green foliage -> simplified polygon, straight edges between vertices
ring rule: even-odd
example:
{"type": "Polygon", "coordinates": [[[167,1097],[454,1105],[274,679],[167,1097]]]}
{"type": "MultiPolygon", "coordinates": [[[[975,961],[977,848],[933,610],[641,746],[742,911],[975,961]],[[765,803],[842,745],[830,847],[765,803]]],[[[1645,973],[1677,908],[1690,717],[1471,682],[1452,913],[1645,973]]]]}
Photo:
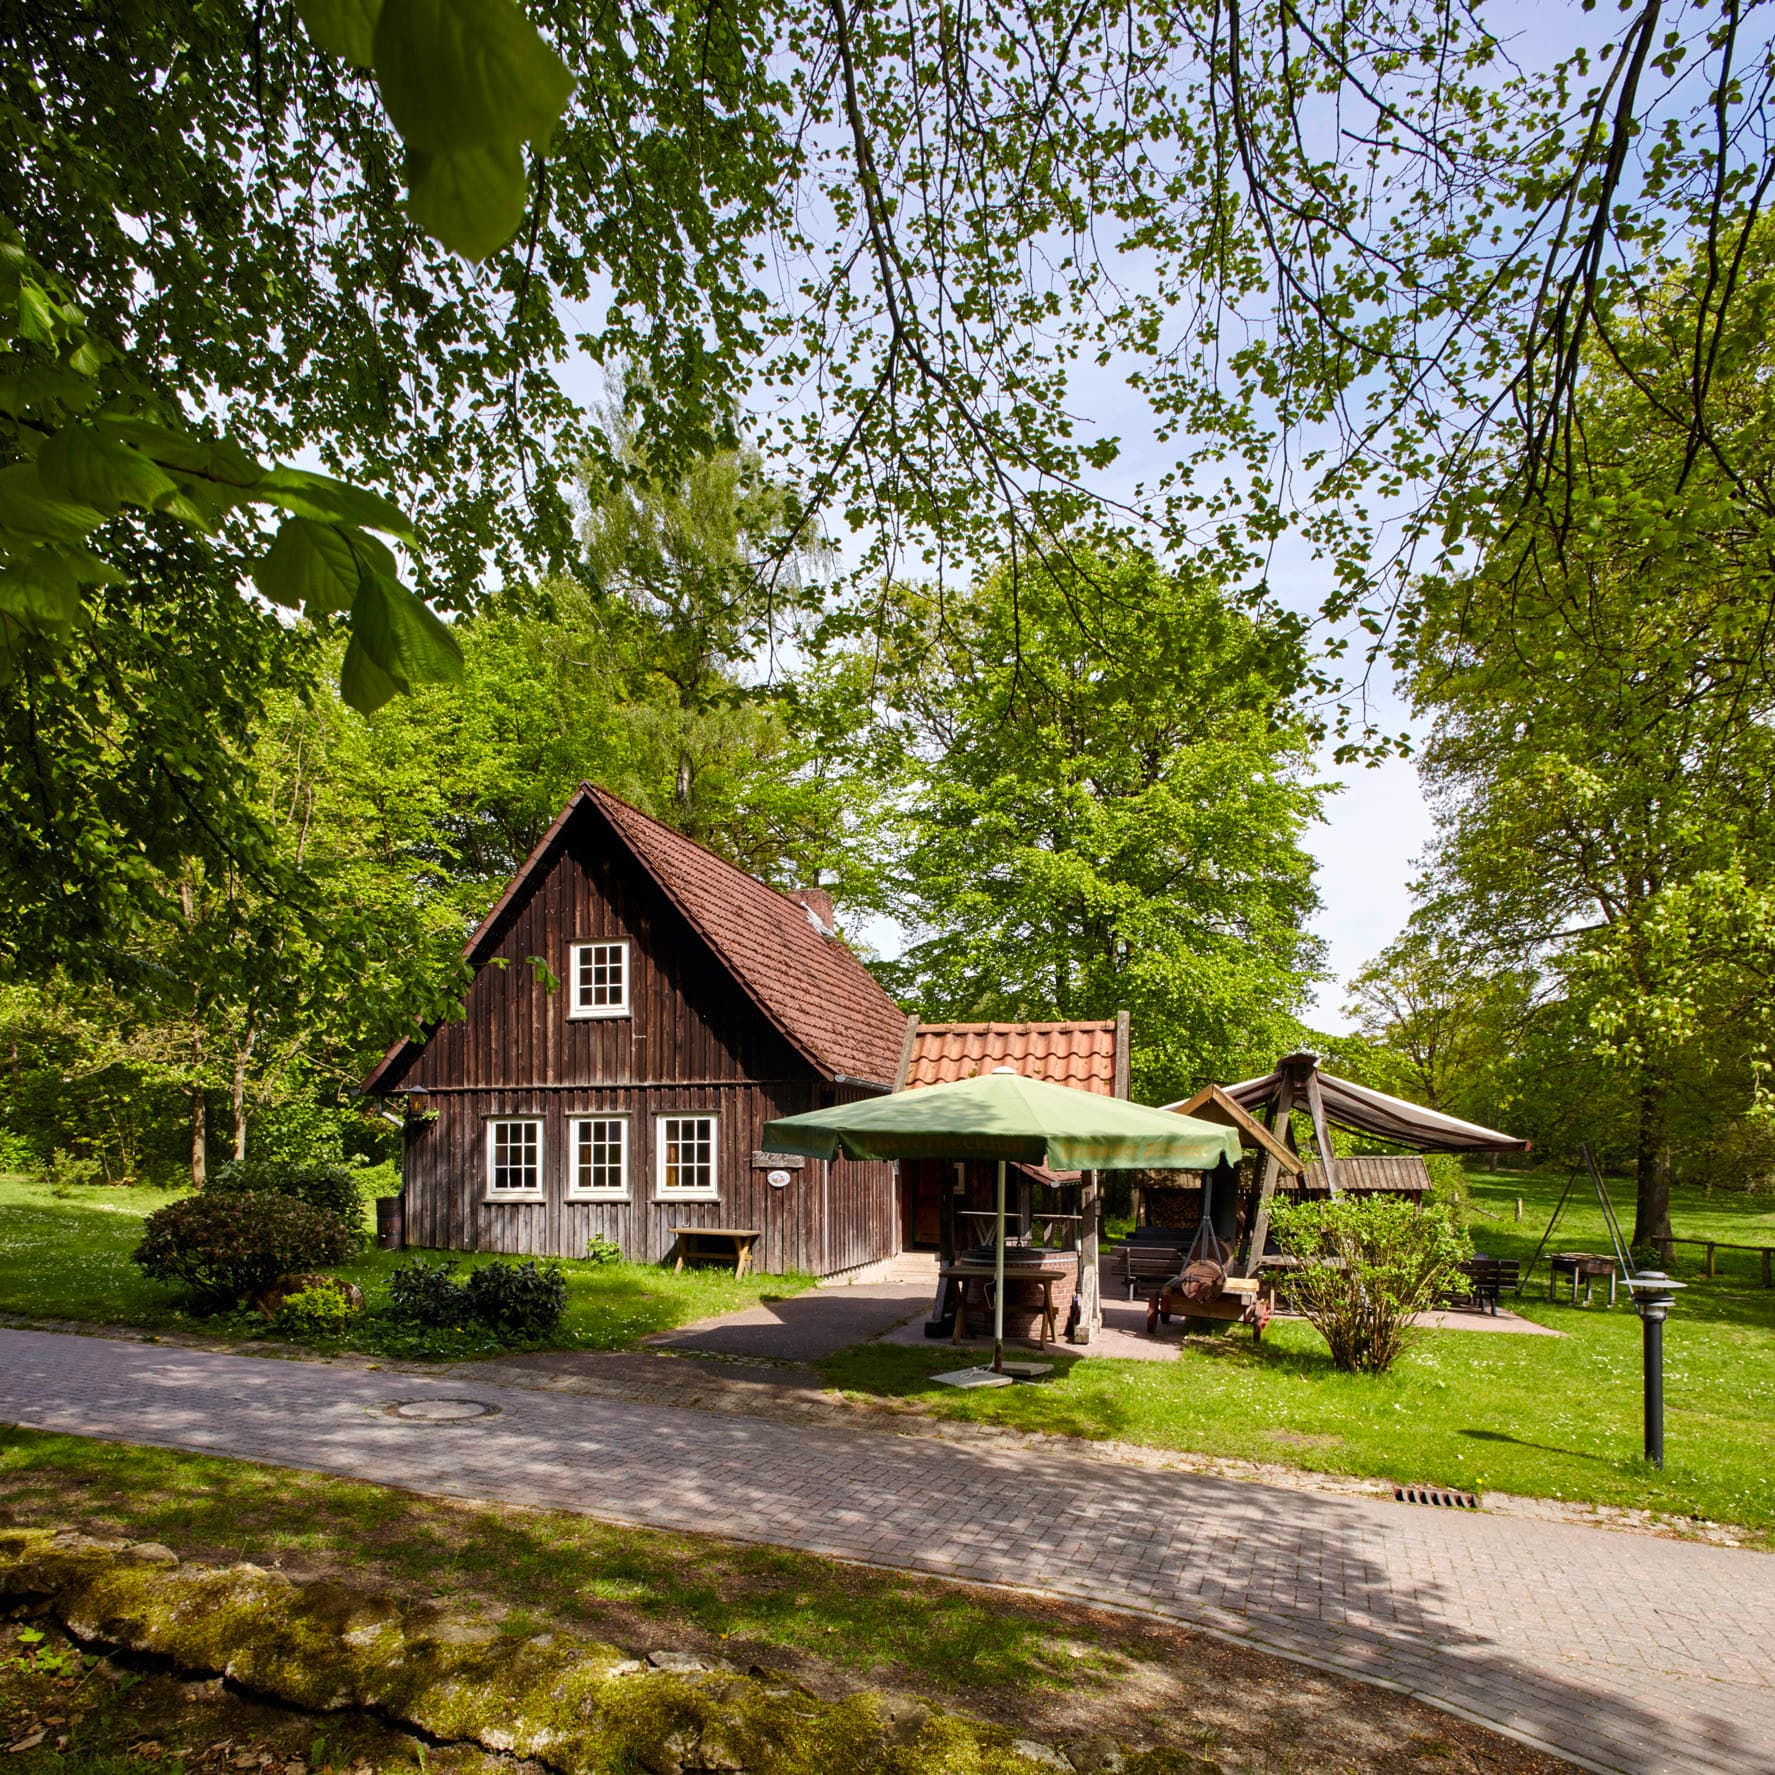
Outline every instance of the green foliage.
{"type": "MultiPolygon", "coordinates": [[[[12,317],[0,337],[0,454],[9,464],[0,469],[0,682],[20,674],[31,645],[58,647],[87,617],[87,588],[120,584],[126,558],[106,528],[126,510],[174,521],[204,536],[218,534],[236,509],[260,504],[294,512],[253,571],[264,596],[317,618],[348,610],[353,632],[342,682],[347,701],[367,712],[414,683],[457,677],[461,659],[447,628],[398,581],[395,559],[370,529],[413,541],[411,522],[390,503],[311,470],[264,466],[230,440],[189,427],[177,406],[155,396],[116,350],[90,329],[71,285],[28,253],[16,234],[0,231],[0,316],[12,317]]],[[[245,542],[251,527],[234,527],[230,538],[245,542]]]]}
{"type": "Polygon", "coordinates": [[[47,1160],[42,1162],[40,1169],[43,1181],[57,1193],[90,1186],[102,1180],[102,1167],[97,1159],[79,1157],[63,1148],[53,1149],[47,1160]]]}
{"type": "Polygon", "coordinates": [[[567,1299],[565,1272],[558,1262],[527,1259],[519,1262],[486,1264],[471,1270],[463,1287],[471,1314],[480,1322],[513,1341],[541,1340],[555,1330],[566,1311],[567,1299]]]}
{"type": "Polygon", "coordinates": [[[0,1126],[0,1174],[23,1172],[34,1167],[37,1161],[36,1149],[29,1137],[0,1126]]]}
{"type": "Polygon", "coordinates": [[[396,1268],[388,1279],[388,1316],[424,1329],[450,1329],[465,1326],[474,1317],[465,1285],[457,1278],[457,1265],[452,1261],[432,1262],[416,1255],[396,1268]]]}
{"type": "Polygon", "coordinates": [[[1473,1199],[1464,1164],[1456,1154],[1426,1154],[1425,1162],[1431,1181],[1424,1198],[1425,1204],[1441,1212],[1458,1235],[1469,1235],[1474,1215],[1473,1199]]]}
{"type": "Polygon", "coordinates": [[[271,1322],[276,1333],[301,1342],[328,1341],[342,1336],[349,1330],[356,1313],[344,1288],[330,1277],[284,1296],[271,1322]]]}
{"type": "Polygon", "coordinates": [[[1326,1341],[1335,1367],[1350,1373],[1385,1374],[1413,1338],[1412,1316],[1433,1307],[1439,1295],[1453,1284],[1471,1247],[1448,1211],[1394,1197],[1380,1196],[1363,1200],[1347,1197],[1321,1201],[1276,1202],[1270,1223],[1281,1250],[1303,1261],[1288,1277],[1289,1296],[1326,1341]]]}
{"type": "Polygon", "coordinates": [[[346,1261],[362,1241],[357,1225],[284,1195],[272,1193],[215,1194],[205,1191],[155,1210],[147,1219],[133,1261],[152,1279],[184,1283],[206,1307],[221,1308],[252,1300],[285,1275],[346,1261]]]}
{"type": "Polygon", "coordinates": [[[558,1327],[568,1303],[566,1275],[560,1263],[530,1259],[519,1262],[491,1262],[471,1268],[461,1280],[454,1262],[432,1263],[416,1256],[395,1270],[388,1281],[388,1316],[425,1330],[452,1330],[474,1325],[485,1327],[503,1341],[528,1342],[544,1339],[558,1327]]]}
{"type": "Polygon", "coordinates": [[[354,1227],[363,1219],[364,1199],[357,1176],[343,1164],[246,1159],[230,1161],[216,1168],[205,1181],[205,1192],[224,1196],[269,1193],[285,1196],[327,1213],[354,1227]]]}
{"type": "Polygon", "coordinates": [[[621,1244],[595,1234],[588,1238],[585,1253],[586,1260],[595,1265],[615,1264],[626,1261],[621,1244]]]}
{"type": "Polygon", "coordinates": [[[1064,568],[1000,568],[956,601],[909,589],[897,595],[891,652],[867,642],[868,678],[856,684],[857,658],[846,654],[829,687],[838,709],[853,710],[860,689],[872,694],[877,722],[863,743],[874,771],[901,799],[891,899],[915,939],[883,978],[927,1018],[1104,1018],[1128,1008],[1136,1030],[1135,1094],[1160,1100],[1270,1062],[1299,1034],[1295,1018],[1318,957],[1303,924],[1314,903],[1311,862],[1299,840],[1321,797],[1306,771],[1305,736],[1291,709],[1301,663],[1294,625],[1242,616],[1210,578],[1166,571],[1148,554],[1079,542],[1064,568]]]}

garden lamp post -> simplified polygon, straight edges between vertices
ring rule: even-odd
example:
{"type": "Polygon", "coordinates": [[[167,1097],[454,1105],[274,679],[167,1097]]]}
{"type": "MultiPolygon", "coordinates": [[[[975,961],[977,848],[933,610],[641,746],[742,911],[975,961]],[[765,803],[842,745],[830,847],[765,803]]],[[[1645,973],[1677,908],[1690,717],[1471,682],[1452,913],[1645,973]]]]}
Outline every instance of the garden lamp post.
{"type": "Polygon", "coordinates": [[[1675,1299],[1675,1291],[1687,1286],[1658,1271],[1646,1271],[1630,1277],[1627,1284],[1643,1325],[1644,1448],[1646,1459],[1661,1471],[1664,1464],[1663,1407],[1663,1324],[1675,1299]]]}

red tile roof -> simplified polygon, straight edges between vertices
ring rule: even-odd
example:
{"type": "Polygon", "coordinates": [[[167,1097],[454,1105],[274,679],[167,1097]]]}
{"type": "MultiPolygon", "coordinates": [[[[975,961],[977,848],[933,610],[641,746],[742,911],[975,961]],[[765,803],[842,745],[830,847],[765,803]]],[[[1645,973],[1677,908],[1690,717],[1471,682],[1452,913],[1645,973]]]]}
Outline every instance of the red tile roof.
{"type": "Polygon", "coordinates": [[[827,1073],[887,1085],[895,1079],[907,1017],[857,958],[837,937],[815,923],[807,904],[767,886],[600,787],[584,783],[579,794],[595,804],[742,985],[797,1047],[827,1073]]]}
{"type": "Polygon", "coordinates": [[[1083,1022],[918,1024],[913,1032],[910,1055],[903,1083],[906,1088],[950,1081],[1008,1064],[1025,1075],[1109,1096],[1126,1095],[1126,1059],[1118,1051],[1119,1019],[1083,1022]]]}

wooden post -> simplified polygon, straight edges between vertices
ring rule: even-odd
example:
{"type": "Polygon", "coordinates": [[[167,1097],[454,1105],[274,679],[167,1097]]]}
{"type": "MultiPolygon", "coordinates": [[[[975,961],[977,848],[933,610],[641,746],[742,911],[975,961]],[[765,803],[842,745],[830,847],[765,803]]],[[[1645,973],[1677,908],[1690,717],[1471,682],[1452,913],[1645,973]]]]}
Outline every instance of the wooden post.
{"type": "Polygon", "coordinates": [[[1716,1243],[1712,1241],[1707,1241],[1705,1247],[1704,1275],[1710,1279],[1716,1275],[1716,1243]]]}
{"type": "Polygon", "coordinates": [[[1761,1252],[1761,1279],[1764,1288],[1775,1287],[1775,1248],[1764,1246],[1761,1252]]]}
{"type": "Polygon", "coordinates": [[[1325,1117],[1321,1090],[1315,1068],[1306,1074],[1306,1095],[1313,1126],[1315,1142],[1326,1180],[1328,1195],[1334,1199],[1339,1195],[1334,1154],[1325,1117]]]}
{"type": "MultiPolygon", "coordinates": [[[[1271,1200],[1280,1174],[1280,1161],[1272,1154],[1266,1152],[1264,1170],[1252,1221],[1248,1254],[1243,1273],[1249,1277],[1257,1274],[1266,1243],[1271,1200]]],[[[1285,1071],[1280,1082],[1272,1113],[1271,1132],[1280,1127],[1285,1129],[1293,1098],[1292,1076],[1285,1071]]]]}
{"type": "Polygon", "coordinates": [[[1519,1223],[1523,1220],[1524,1212],[1524,1200],[1520,1197],[1515,1199],[1515,1220],[1519,1223]]]}
{"type": "Polygon", "coordinates": [[[1093,1169],[1082,1173],[1081,1188],[1079,1303],[1078,1325],[1070,1337],[1073,1343],[1083,1345],[1091,1342],[1101,1325],[1099,1213],[1100,1207],[1099,1176],[1093,1169]]]}

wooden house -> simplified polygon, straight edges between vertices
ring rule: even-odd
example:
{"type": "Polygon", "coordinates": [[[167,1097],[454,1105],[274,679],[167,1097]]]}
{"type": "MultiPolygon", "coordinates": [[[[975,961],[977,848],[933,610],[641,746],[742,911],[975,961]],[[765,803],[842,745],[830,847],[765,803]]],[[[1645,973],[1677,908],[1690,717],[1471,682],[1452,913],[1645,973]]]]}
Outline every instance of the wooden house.
{"type": "Polygon", "coordinates": [[[583,783],[467,944],[474,975],[461,1020],[437,1025],[390,1049],[363,1089],[404,1106],[403,1242],[442,1249],[579,1256],[597,1235],[642,1262],[667,1256],[677,1227],[756,1229],[756,1267],[828,1275],[861,1268],[900,1249],[900,1217],[892,1164],[804,1160],[759,1150],[765,1121],[894,1088],[908,1019],[833,932],[831,899],[816,890],[793,896],[768,887],[604,790],[583,783]]]}

